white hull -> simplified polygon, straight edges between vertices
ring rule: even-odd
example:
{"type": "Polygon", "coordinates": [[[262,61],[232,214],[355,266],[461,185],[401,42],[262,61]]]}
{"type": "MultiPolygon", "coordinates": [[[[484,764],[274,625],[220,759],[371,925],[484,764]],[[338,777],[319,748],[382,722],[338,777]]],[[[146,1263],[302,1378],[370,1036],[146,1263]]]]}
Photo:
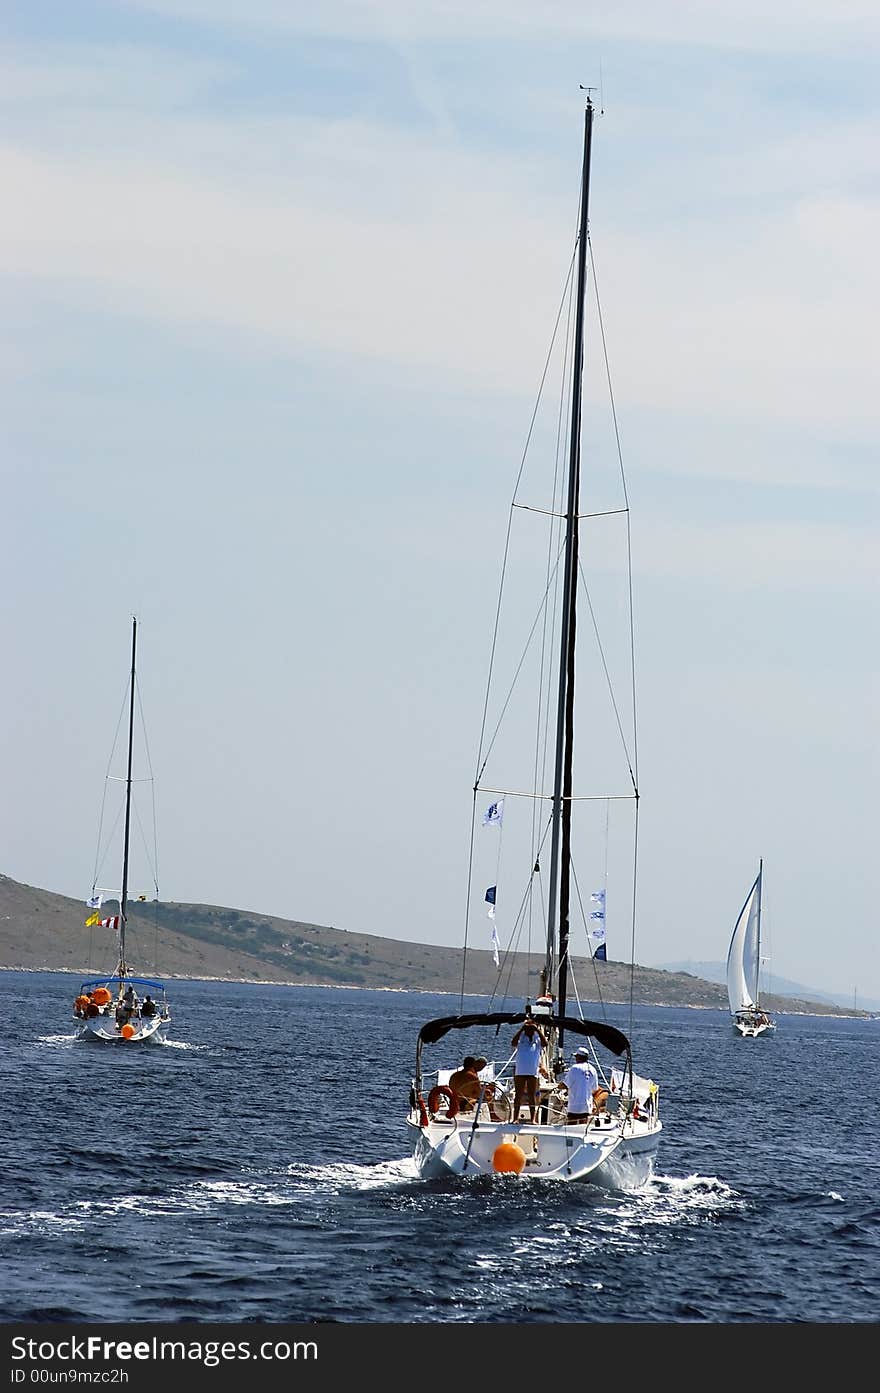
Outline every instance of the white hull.
{"type": "Polygon", "coordinates": [[[122,1035],[113,1015],[103,1015],[84,1019],[77,1019],[75,1040],[82,1041],[130,1045],[140,1043],[163,1043],[170,1024],[170,1019],[157,1016],[138,1020],[134,1019],[130,1022],[135,1028],[135,1034],[128,1038],[122,1035]]]}
{"type": "Polygon", "coordinates": [[[481,1121],[474,1125],[472,1117],[421,1124],[414,1113],[407,1120],[416,1171],[424,1179],[458,1176],[495,1175],[494,1152],[501,1143],[517,1143],[526,1154],[526,1162],[518,1178],[591,1182],[609,1190],[628,1191],[639,1189],[652,1177],[662,1124],[658,1121],[596,1117],[587,1125],[544,1124],[481,1121]]]}
{"type": "Polygon", "coordinates": [[[756,1038],[775,1029],[775,1025],[771,1022],[753,1024],[740,1020],[733,1020],[734,1028],[738,1034],[744,1038],[756,1038]]]}

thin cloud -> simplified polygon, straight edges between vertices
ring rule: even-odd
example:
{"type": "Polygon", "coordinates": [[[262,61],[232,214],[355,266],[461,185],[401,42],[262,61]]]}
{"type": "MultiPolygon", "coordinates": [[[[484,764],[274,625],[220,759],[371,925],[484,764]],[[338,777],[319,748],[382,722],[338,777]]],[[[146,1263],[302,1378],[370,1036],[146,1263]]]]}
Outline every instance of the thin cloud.
{"type": "MultiPolygon", "coordinates": [[[[251,170],[244,199],[233,168],[198,175],[193,151],[173,160],[174,122],[154,130],[154,152],[59,158],[9,146],[0,153],[0,176],[17,197],[0,235],[0,262],[5,272],[76,284],[88,279],[100,301],[171,323],[194,322],[260,331],[290,350],[333,349],[442,372],[446,387],[518,392],[532,389],[571,251],[563,243],[573,211],[548,199],[525,208],[512,162],[481,185],[477,158],[456,162],[449,151],[425,149],[413,169],[411,141],[354,122],[341,129],[312,123],[284,128],[293,168],[288,185],[251,170]],[[407,189],[389,214],[379,180],[391,189],[407,189]]],[[[613,366],[632,405],[738,412],[746,401],[753,416],[825,427],[843,416],[851,430],[878,423],[871,354],[878,280],[875,258],[880,206],[865,200],[819,198],[785,206],[727,228],[609,228],[603,208],[595,214],[595,240],[602,295],[614,306],[607,319],[613,366]]],[[[208,126],[208,150],[222,146],[221,128],[208,126]]]]}
{"type": "Polygon", "coordinates": [[[328,0],[317,6],[306,0],[159,0],[122,0],[125,8],[251,31],[285,32],[351,40],[382,38],[392,34],[410,39],[430,40],[454,35],[458,40],[498,38],[508,42],[592,37],[605,39],[752,49],[758,51],[830,50],[845,42],[878,40],[877,10],[870,0],[842,0],[830,8],[819,0],[784,0],[770,8],[754,0],[734,4],[721,0],[708,6],[700,0],[669,0],[660,8],[651,0],[633,0],[625,6],[583,9],[565,0],[544,0],[539,7],[526,0],[423,0],[416,6],[409,0],[328,0]]]}

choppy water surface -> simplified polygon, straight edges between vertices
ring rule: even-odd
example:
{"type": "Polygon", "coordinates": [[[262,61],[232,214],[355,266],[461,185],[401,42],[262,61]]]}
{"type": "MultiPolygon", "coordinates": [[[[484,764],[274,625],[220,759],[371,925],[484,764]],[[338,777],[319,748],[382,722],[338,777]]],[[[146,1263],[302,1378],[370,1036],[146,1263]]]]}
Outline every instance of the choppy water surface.
{"type": "MultiPolygon", "coordinates": [[[[424,1183],[412,1171],[403,1123],[419,1025],[456,1008],[457,998],[429,994],[172,982],[173,1033],[166,1046],[106,1047],[73,1042],[70,1008],[78,978],[0,972],[0,1005],[5,1023],[0,1068],[6,1125],[0,1132],[0,1252],[4,1268],[0,1315],[5,1322],[242,1321],[267,1322],[876,1321],[880,1310],[880,1115],[873,1087],[880,1023],[784,1016],[774,1037],[741,1042],[720,1011],[640,1007],[633,1031],[636,1069],[659,1080],[664,1132],[653,1182],[636,1196],[612,1196],[590,1186],[525,1183],[514,1177],[424,1183]]],[[[457,1044],[447,1036],[432,1062],[453,1064],[457,1044]]],[[[627,1029],[622,1010],[609,1007],[608,1019],[627,1029]]]]}

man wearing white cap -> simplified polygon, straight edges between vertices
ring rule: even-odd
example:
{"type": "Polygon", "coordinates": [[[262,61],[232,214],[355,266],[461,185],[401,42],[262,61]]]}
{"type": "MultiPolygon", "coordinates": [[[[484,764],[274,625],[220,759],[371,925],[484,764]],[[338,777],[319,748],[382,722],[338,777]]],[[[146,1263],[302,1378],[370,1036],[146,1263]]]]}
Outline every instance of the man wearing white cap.
{"type": "Polygon", "coordinates": [[[587,1122],[593,1108],[593,1093],[599,1086],[598,1074],[590,1059],[590,1051],[584,1046],[575,1050],[575,1060],[563,1076],[563,1080],[568,1090],[568,1102],[567,1123],[587,1122]]]}

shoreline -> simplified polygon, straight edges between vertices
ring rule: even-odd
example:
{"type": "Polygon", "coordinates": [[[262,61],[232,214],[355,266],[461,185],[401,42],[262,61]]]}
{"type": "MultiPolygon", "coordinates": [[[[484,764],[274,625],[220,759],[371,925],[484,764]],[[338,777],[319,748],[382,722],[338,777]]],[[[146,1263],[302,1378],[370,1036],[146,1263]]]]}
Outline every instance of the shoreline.
{"type": "MultiPolygon", "coordinates": [[[[461,995],[458,991],[447,991],[437,988],[367,986],[333,982],[293,982],[284,980],[247,978],[235,978],[181,974],[170,976],[157,972],[155,977],[165,983],[181,982],[325,989],[360,991],[375,991],[404,994],[436,995],[454,997],[461,995]]],[[[56,967],[16,967],[0,965],[0,973],[44,974],[70,976],[74,978],[86,976],[113,976],[112,972],[103,974],[94,970],[56,967]]],[[[874,1014],[866,1011],[807,1011],[777,1010],[773,1014],[790,1017],[829,1018],[873,1021],[880,1018],[874,1014]]],[[[709,1006],[699,1003],[665,1002],[654,1001],[635,1004],[670,1009],[709,1010],[727,1011],[723,1006],[709,1006]]],[[[606,999],[604,1005],[627,1006],[628,1002],[606,999]]],[[[466,996],[490,999],[489,993],[468,992],[466,996]]]]}

